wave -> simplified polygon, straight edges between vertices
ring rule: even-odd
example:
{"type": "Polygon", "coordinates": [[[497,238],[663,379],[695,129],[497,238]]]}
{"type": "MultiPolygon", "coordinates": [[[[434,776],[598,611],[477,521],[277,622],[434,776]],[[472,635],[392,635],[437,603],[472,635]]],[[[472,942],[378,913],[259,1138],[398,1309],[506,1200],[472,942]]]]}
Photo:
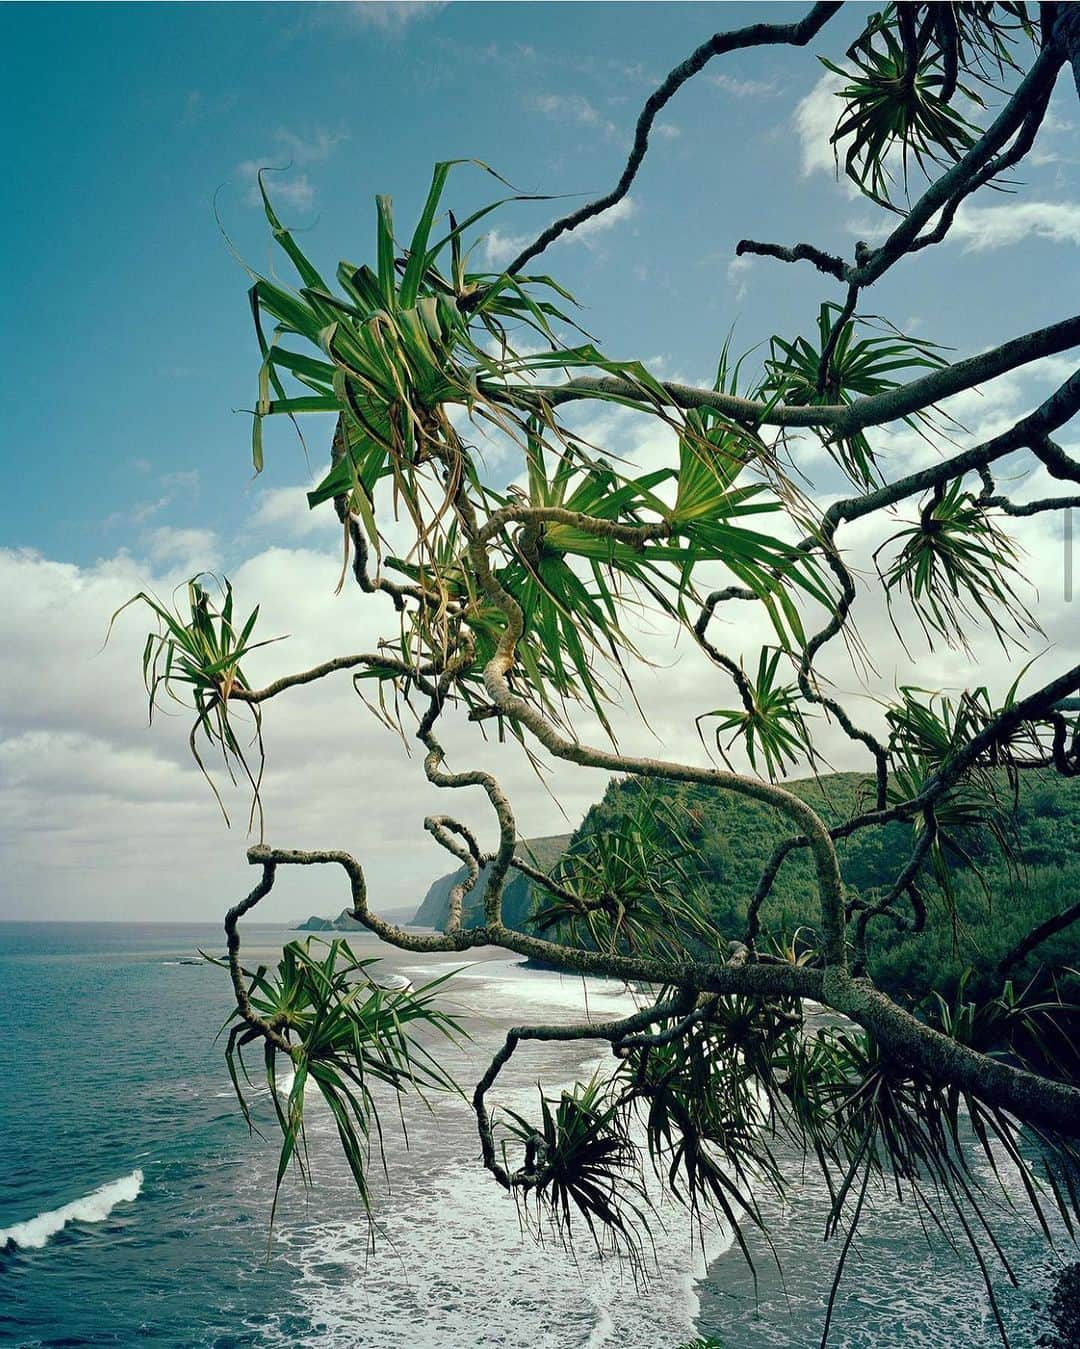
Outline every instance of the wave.
{"type": "MultiPolygon", "coordinates": [[[[699,1286],[709,1264],[731,1245],[732,1233],[720,1226],[702,1231],[668,1201],[650,1169],[647,1180],[656,1208],[649,1265],[638,1277],[623,1262],[599,1256],[583,1233],[575,1252],[522,1229],[523,1215],[510,1197],[501,1194],[481,1167],[461,1165],[475,1147],[475,1121],[466,1101],[440,1099],[434,1116],[405,1100],[411,1146],[408,1162],[391,1160],[394,1190],[378,1204],[379,1239],[371,1250],[367,1222],[342,1217],[336,1205],[313,1215],[306,1200],[302,1207],[283,1206],[275,1233],[275,1250],[294,1273],[289,1305],[300,1321],[264,1334],[261,1343],[280,1349],[351,1349],[361,1341],[375,1349],[406,1343],[415,1349],[467,1342],[475,1349],[504,1349],[507,1344],[527,1343],[534,1349],[647,1349],[692,1339],[701,1308],[699,1286]],[[477,1324],[476,1307],[485,1307],[482,1324],[477,1324]],[[367,1277],[354,1277],[359,1262],[367,1277]]],[[[549,1094],[589,1076],[610,1056],[597,1054],[594,1041],[546,1046],[542,1063],[524,1058],[509,1065],[498,1089],[498,1106],[532,1114],[536,1108],[538,1068],[549,1094]]],[[[546,985],[560,1003],[559,984],[542,971],[485,983],[481,1001],[485,1013],[498,1019],[495,1028],[481,1024],[477,1055],[483,1061],[501,1039],[501,1016],[523,983],[546,985]]],[[[308,1141],[327,1194],[338,1193],[342,1166],[330,1113],[317,1107],[308,1114],[308,1141]]],[[[603,997],[625,999],[618,985],[609,985],[603,997]]]]}
{"type": "Polygon", "coordinates": [[[25,1249],[40,1249],[71,1221],[90,1223],[104,1221],[118,1203],[134,1201],[140,1193],[143,1181],[143,1170],[137,1169],[128,1175],[101,1186],[90,1193],[60,1208],[42,1213],[27,1221],[0,1230],[0,1251],[11,1245],[25,1249]]]}

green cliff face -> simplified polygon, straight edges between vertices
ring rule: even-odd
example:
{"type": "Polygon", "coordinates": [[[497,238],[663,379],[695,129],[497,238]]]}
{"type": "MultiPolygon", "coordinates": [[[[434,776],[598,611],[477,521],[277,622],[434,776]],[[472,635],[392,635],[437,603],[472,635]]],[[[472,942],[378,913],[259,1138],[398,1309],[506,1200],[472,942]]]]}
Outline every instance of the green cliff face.
{"type": "MultiPolygon", "coordinates": [[[[950,996],[966,966],[974,967],[976,980],[991,976],[998,961],[1037,923],[1074,903],[1080,886],[1080,784],[1050,771],[1032,770],[1021,774],[1016,799],[1002,774],[995,831],[1009,844],[1006,854],[991,829],[954,828],[942,862],[947,895],[929,872],[922,883],[929,903],[928,930],[920,935],[883,931],[872,948],[871,973],[882,988],[918,995],[935,989],[950,996]]],[[[715,923],[726,935],[741,936],[748,903],[766,861],[779,839],[790,832],[776,811],[753,801],[704,787],[671,783],[658,786],[664,804],[673,807],[682,834],[694,848],[715,923]]],[[[882,828],[862,830],[837,845],[845,887],[863,894],[890,885],[912,850],[912,826],[896,822],[882,828]]],[[[791,855],[781,870],[763,912],[765,930],[792,933],[800,924],[814,926],[817,914],[816,892],[810,860],[804,850],[791,855]]],[[[873,781],[866,775],[838,773],[786,783],[832,825],[874,805],[873,781]]],[[[591,808],[570,842],[571,855],[587,832],[616,830],[632,816],[640,783],[626,779],[611,782],[601,801],[591,808]]],[[[1057,968],[1080,965],[1080,929],[1075,925],[1044,944],[1012,972],[1021,983],[1042,963],[1057,968]]]]}

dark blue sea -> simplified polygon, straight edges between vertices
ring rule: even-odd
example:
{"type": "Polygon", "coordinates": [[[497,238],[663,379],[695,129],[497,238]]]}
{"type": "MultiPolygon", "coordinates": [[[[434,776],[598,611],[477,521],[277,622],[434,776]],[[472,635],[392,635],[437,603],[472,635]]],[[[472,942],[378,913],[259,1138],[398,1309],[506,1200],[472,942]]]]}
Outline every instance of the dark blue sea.
{"type": "MultiPolygon", "coordinates": [[[[265,1083],[253,1091],[255,1114],[268,1136],[252,1138],[235,1104],[217,1035],[230,1008],[226,975],[209,963],[181,963],[222,948],[221,929],[188,925],[36,924],[0,924],[0,1345],[365,1346],[369,1349],[672,1349],[695,1333],[718,1335],[726,1347],[818,1345],[824,1294],[838,1251],[821,1240],[824,1207],[819,1182],[795,1169],[792,1201],[771,1211],[779,1273],[765,1248],[758,1250],[758,1287],[721,1229],[697,1239],[676,1209],[657,1236],[656,1267],[646,1288],[636,1287],[628,1272],[580,1247],[575,1256],[522,1230],[516,1209],[479,1167],[471,1112],[465,1100],[450,1096],[408,1106],[408,1149],[391,1117],[387,1132],[387,1179],[376,1169],[376,1227],[366,1221],[335,1143],[331,1119],[316,1101],[309,1107],[313,1185],[287,1182],[272,1234],[268,1224],[277,1154],[265,1083]]],[[[841,1349],[966,1349],[998,1342],[976,1268],[940,1240],[928,1247],[918,1213],[882,1198],[852,1252],[830,1343],[841,1349]]],[[[448,982],[445,999],[474,1035],[472,1045],[454,1052],[453,1066],[470,1086],[514,1019],[579,1015],[586,996],[592,1013],[608,1016],[628,1003],[621,989],[523,969],[506,959],[478,959],[448,982]]],[[[1048,1254],[1026,1217],[1007,1214],[1002,1229],[1021,1287],[996,1279],[1013,1344],[1034,1345],[1045,1286],[1056,1257],[1048,1254]]],[[[501,1102],[532,1112],[539,1075],[550,1089],[591,1073],[598,1063],[595,1045],[554,1045],[514,1060],[501,1102]]],[[[354,945],[419,983],[450,965],[446,958],[409,956],[362,937],[354,945]]],[[[294,932],[248,924],[244,957],[251,963],[274,961],[294,932]]]]}

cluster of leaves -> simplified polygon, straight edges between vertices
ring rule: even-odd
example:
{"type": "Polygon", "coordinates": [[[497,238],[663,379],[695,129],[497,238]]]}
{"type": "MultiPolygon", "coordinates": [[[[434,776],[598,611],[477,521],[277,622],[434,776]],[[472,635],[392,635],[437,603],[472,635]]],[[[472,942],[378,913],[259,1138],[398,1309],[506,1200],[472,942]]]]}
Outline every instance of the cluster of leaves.
{"type": "MultiPolygon", "coordinates": [[[[937,344],[903,335],[884,321],[847,316],[838,304],[826,302],[820,306],[816,336],[790,340],[777,336],[772,337],[760,392],[772,402],[783,402],[790,406],[849,405],[860,397],[871,397],[899,387],[901,372],[938,368],[946,363],[937,344]],[[860,326],[872,323],[880,330],[874,335],[860,335],[860,326]]],[[[860,432],[825,442],[828,449],[847,476],[860,488],[868,488],[880,480],[874,454],[865,433],[860,432]]],[[[928,413],[918,413],[903,419],[905,424],[916,428],[932,424],[928,413]]]]}
{"type": "Polygon", "coordinates": [[[699,1221],[705,1213],[719,1214],[728,1226],[752,1270],[754,1262],[742,1228],[746,1222],[765,1233],[758,1195],[763,1188],[781,1194],[784,1184],[781,1169],[772,1152],[769,1123],[773,1060],[780,1044],[802,1023],[791,1004],[765,1004],[749,997],[702,997],[683,1032],[631,1049],[613,1083],[620,1099],[642,1124],[651,1165],[658,1179],[699,1221]]]}
{"type": "Polygon", "coordinates": [[[637,795],[631,812],[618,830],[590,832],[554,867],[552,891],[536,887],[537,901],[529,925],[540,932],[554,931],[560,941],[610,953],[643,954],[666,958],[684,958],[692,949],[715,949],[719,939],[700,883],[694,847],[686,835],[682,812],[648,784],[637,795]]]}
{"type": "MultiPolygon", "coordinates": [[[[1039,1224],[1049,1236],[1052,1213],[1072,1232],[1080,1198],[1070,1180],[1062,1181],[1056,1167],[1064,1154],[1070,1166],[1076,1161],[1068,1142],[1033,1131],[1022,1133],[1020,1124],[999,1109],[985,1106],[971,1094],[914,1076],[904,1064],[882,1054],[872,1037],[844,1026],[822,1031],[802,1046],[791,1076],[789,1094],[798,1133],[816,1155],[832,1197],[829,1230],[838,1230],[850,1203],[850,1220],[829,1303],[829,1315],[870,1185],[907,1192],[932,1231],[957,1232],[971,1249],[982,1272],[992,1308],[1004,1333],[982,1243],[985,1239],[1009,1280],[1016,1279],[991,1224],[995,1207],[1014,1205],[1008,1186],[1010,1168],[1018,1176],[1039,1224]],[[986,1164],[985,1174],[976,1165],[976,1157],[986,1164]]],[[[962,994],[939,1028],[965,1043],[970,1035],[985,1049],[1007,1049],[996,1036],[1004,1027],[997,1013],[963,1001],[962,994]]]]}
{"type": "Polygon", "coordinates": [[[256,1040],[263,1044],[265,1072],[282,1140],[275,1182],[275,1202],[291,1162],[296,1162],[304,1179],[309,1174],[305,1140],[305,1092],[313,1084],[332,1115],[343,1151],[365,1209],[370,1207],[368,1172],[373,1140],[382,1158],[382,1133],[376,1092],[383,1087],[394,1093],[400,1111],[402,1095],[411,1089],[423,1097],[427,1090],[460,1091],[424,1041],[433,1035],[453,1042],[465,1034],[457,1021],[438,1006],[435,995],[450,975],[443,975],[415,990],[382,988],[374,977],[378,959],[360,959],[343,938],[324,942],[312,938],[286,945],[276,969],[247,972],[249,1001],[255,1013],[290,1042],[288,1079],[278,1076],[280,1050],[235,1013],[225,1052],[232,1082],[249,1127],[255,1126],[240,1078],[251,1085],[242,1050],[256,1040]]]}
{"type": "Polygon", "coordinates": [[[759,770],[762,766],[771,781],[785,775],[788,765],[794,766],[806,758],[813,762],[813,749],[797,686],[792,683],[781,683],[777,676],[782,650],[762,646],[756,676],[744,680],[745,705],[739,709],[716,709],[697,718],[698,726],[706,719],[716,719],[715,739],[718,752],[730,767],[727,752],[740,738],[752,767],[759,770]],[[729,731],[731,736],[725,745],[720,738],[729,731]]]}
{"type": "Polygon", "coordinates": [[[640,1232],[646,1225],[647,1196],[641,1176],[637,1149],[628,1134],[624,1120],[597,1076],[587,1084],[577,1084],[555,1100],[540,1093],[540,1127],[508,1109],[505,1123],[508,1134],[524,1146],[523,1187],[535,1203],[538,1233],[542,1235],[544,1217],[549,1216],[559,1239],[572,1246],[575,1213],[583,1222],[599,1250],[609,1246],[639,1261],[642,1255],[640,1232]]]}
{"type": "MultiPolygon", "coordinates": [[[[490,392],[482,392],[480,381],[486,376],[505,386],[512,376],[524,380],[552,368],[548,353],[520,357],[505,349],[502,362],[489,356],[479,343],[485,337],[506,343],[506,322],[520,324],[549,349],[553,344],[550,319],[568,320],[555,302],[564,292],[549,279],[467,274],[461,248],[463,233],[503,203],[495,202],[452,225],[443,238],[431,239],[443,192],[454,161],[438,164],[405,258],[399,258],[390,197],[377,197],[376,268],[342,262],[336,271],[341,293],[335,295],[276,214],[260,177],[265,212],[275,239],[292,262],[302,284],[296,292],[256,275],[249,295],[263,356],[253,434],[255,469],[262,467],[262,421],[265,416],[323,412],[346,415],[348,450],[309,497],[311,504],[346,495],[377,548],[380,539],[370,503],[376,482],[387,475],[423,533],[429,526],[420,511],[424,491],[414,471],[437,450],[455,442],[445,409],[454,403],[478,411],[500,426],[504,421],[490,392]],[[313,392],[300,398],[287,397],[282,374],[295,377],[313,392]],[[298,337],[321,352],[320,359],[281,344],[298,337]],[[440,272],[435,263],[449,253],[450,275],[440,272]],[[534,299],[527,288],[539,288],[545,295],[534,299]],[[274,325],[267,339],[265,321],[274,325]]],[[[562,352],[566,366],[591,363],[592,347],[562,352]]]]}
{"type": "Polygon", "coordinates": [[[264,761],[259,707],[251,705],[258,756],[258,768],[251,770],[231,717],[230,699],[236,691],[250,689],[239,664],[247,654],[278,639],[256,642],[251,641],[260,608],[256,606],[241,626],[235,625],[233,591],[227,578],[215,579],[223,601],[218,608],[201,574],[188,581],[185,588],[186,610],[176,603],[171,608],[151,593],[141,592],[115,611],[110,622],[110,631],[120,613],[134,603],[146,604],[158,620],[158,629],[147,636],[142,659],[143,679],[148,692],[151,720],[161,693],[182,706],[194,705],[196,718],[189,735],[189,747],[227,820],[227,812],[199,751],[199,736],[220,747],[231,780],[235,783],[233,764],[239,767],[253,791],[249,827],[262,816],[259,789],[264,761]]]}
{"type": "Polygon", "coordinates": [[[892,601],[897,590],[903,591],[930,647],[938,637],[950,645],[968,649],[966,634],[969,625],[987,625],[1005,647],[1009,639],[1039,632],[1038,624],[1016,592],[1021,560],[1020,548],[998,524],[991,513],[957,479],[932,494],[916,523],[904,527],[879,547],[874,555],[892,617],[892,601]],[[884,568],[877,562],[882,552],[893,547],[897,551],[884,568]]]}
{"type": "Polygon", "coordinates": [[[873,15],[846,54],[850,65],[845,68],[821,57],[826,68],[846,82],[837,94],[845,105],[830,139],[838,155],[844,144],[844,171],[866,196],[888,209],[899,211],[892,199],[894,175],[890,167],[890,152],[899,151],[902,183],[906,193],[911,162],[929,178],[932,167],[955,162],[972,146],[979,130],[953,103],[958,93],[978,110],[984,102],[975,85],[1003,78],[1008,70],[1018,68],[1011,49],[1017,35],[1035,36],[1025,4],[896,3],[873,15]]]}
{"type": "Polygon", "coordinates": [[[540,1126],[513,1112],[505,1111],[506,1149],[511,1140],[524,1148],[524,1165],[515,1180],[535,1201],[539,1229],[546,1214],[563,1240],[573,1245],[573,1219],[580,1218],[598,1249],[613,1245],[639,1267],[648,1249],[657,1198],[644,1181],[645,1159],[660,1188],[685,1205],[698,1223],[719,1216],[728,1224],[752,1269],[754,1261],[743,1231],[746,1222],[765,1232],[756,1192],[764,1182],[778,1192],[783,1188],[782,1174],[771,1154],[768,1093],[755,1078],[779,1035],[788,1035],[798,1020],[785,1009],[769,1009],[747,999],[708,998],[687,1021],[693,1025],[670,1028],[670,1033],[631,1039],[619,1051],[621,1068],[605,1081],[598,1076],[553,1101],[540,1094],[540,1126]]]}
{"type": "Polygon", "coordinates": [[[469,272],[463,234],[503,202],[489,204],[434,239],[436,220],[451,164],[440,164],[408,247],[399,257],[389,198],[378,198],[375,268],[341,263],[334,295],[263,195],[268,222],[303,283],[296,292],[257,276],[251,293],[263,358],[255,420],[255,466],[262,463],[261,422],[268,415],[326,412],[338,413],[345,433],[328,474],[308,498],[313,505],[332,498],[361,521],[377,554],[382,544],[376,508],[384,478],[413,523],[416,542],[411,556],[389,560],[425,593],[400,641],[408,656],[439,659],[465,631],[475,647],[475,663],[459,680],[465,699],[480,701],[478,673],[505,621],[490,596],[478,592],[461,527],[508,506],[554,507],[580,515],[582,524],[559,521],[521,528],[510,522],[488,542],[496,582],[516,600],[527,620],[518,650],[519,692],[554,714],[567,702],[587,701],[604,721],[605,690],[597,655],[624,671],[623,657],[638,655],[623,628],[622,609],[647,600],[683,619],[698,567],[718,562],[764,601],[783,645],[801,638],[801,622],[790,589],[828,605],[831,593],[816,562],[778,536],[748,527],[746,517],[782,512],[795,498],[756,434],[709,411],[678,416],[664,408],[663,390],[640,363],[610,361],[591,342],[562,340],[576,325],[560,305],[571,298],[548,278],[469,272]],[[559,420],[554,379],[596,373],[618,377],[619,386],[593,395],[658,419],[679,438],[679,467],[637,475],[594,456],[559,420]],[[477,452],[463,440],[456,408],[484,434],[506,437],[524,456],[527,484],[498,493],[480,481],[477,452]],[[639,542],[615,534],[646,523],[656,528],[639,542]],[[285,377],[297,379],[310,391],[299,397],[286,396],[285,377]],[[319,354],[294,348],[297,337],[319,354]],[[525,339],[541,349],[518,350],[525,339]]]}
{"type": "Polygon", "coordinates": [[[1069,980],[1075,985],[1076,971],[1069,971],[1065,979],[1039,973],[1022,986],[1009,979],[994,993],[971,990],[971,970],[964,972],[950,998],[935,989],[922,1004],[924,1018],[953,1039],[991,1056],[1005,1053],[1011,1059],[1037,1072],[1052,1072],[1062,1080],[1077,1080],[1078,1059],[1075,1032],[1080,1006],[1073,1000],[1077,989],[1070,993],[1069,980]]]}
{"type": "MultiPolygon", "coordinates": [[[[901,701],[887,710],[891,772],[886,797],[891,805],[920,797],[940,771],[982,730],[994,713],[986,688],[965,692],[956,698],[907,687],[900,690],[901,701]]],[[[1012,855],[1010,818],[1002,799],[1003,781],[992,772],[976,764],[934,801],[932,819],[934,834],[927,858],[942,893],[951,898],[953,869],[950,858],[970,867],[975,863],[966,841],[988,829],[1005,858],[1012,855]]],[[[912,828],[915,835],[930,827],[930,821],[923,815],[917,817],[912,828]]]]}
{"type": "MultiPolygon", "coordinates": [[[[515,1114],[510,1132],[527,1149],[525,1175],[540,1157],[558,1157],[558,1183],[534,1188],[537,1203],[553,1201],[559,1230],[566,1235],[575,1210],[599,1245],[597,1226],[630,1255],[643,1251],[653,1214],[648,1192],[637,1178],[635,1152],[646,1153],[659,1182],[699,1219],[707,1212],[723,1219],[753,1270],[753,1256],[743,1229],[762,1226],[760,1194],[785,1192],[784,1174],[774,1155],[775,1141],[782,1137],[817,1160],[831,1199],[826,1235],[847,1229],[829,1304],[829,1316],[855,1230],[871,1189],[890,1188],[909,1196],[930,1230],[967,1242],[977,1258],[997,1315],[987,1259],[996,1257],[1008,1279],[1014,1274],[992,1227],[995,1212],[1014,1203],[1009,1186],[1016,1175],[1039,1224],[1048,1235],[1057,1219],[1072,1233],[1080,1202],[1069,1168],[1079,1160],[1067,1142],[1029,1128],[959,1089],[939,1085],[883,1053],[871,1035],[852,1026],[820,1026],[810,1035],[797,1003],[703,995],[692,1013],[654,1035],[631,1037],[620,1050],[621,1066],[607,1082],[564,1094],[558,1111],[542,1098],[543,1121],[539,1130],[515,1114]]],[[[1061,1016],[1073,1009],[1008,985],[998,999],[976,1004],[962,986],[952,1004],[938,997],[922,1013],[943,1035],[984,1052],[1014,1056],[1020,1039],[1038,1034],[1043,1062],[1061,1063],[1061,1016]]]]}
{"type": "MultiPolygon", "coordinates": [[[[965,841],[987,835],[993,840],[999,858],[1013,859],[1020,768],[1046,761],[1038,724],[1019,720],[1011,734],[999,736],[988,753],[973,760],[944,793],[937,794],[932,816],[935,833],[928,855],[936,882],[951,903],[953,870],[946,854],[978,873],[980,868],[965,841]]],[[[1015,705],[1021,674],[998,706],[984,685],[954,697],[909,687],[900,689],[901,700],[885,711],[890,733],[888,743],[891,770],[887,794],[890,804],[919,798],[939,774],[989,726],[996,723],[1015,705]]],[[[925,817],[919,817],[914,826],[916,834],[928,825],[925,817]]]]}

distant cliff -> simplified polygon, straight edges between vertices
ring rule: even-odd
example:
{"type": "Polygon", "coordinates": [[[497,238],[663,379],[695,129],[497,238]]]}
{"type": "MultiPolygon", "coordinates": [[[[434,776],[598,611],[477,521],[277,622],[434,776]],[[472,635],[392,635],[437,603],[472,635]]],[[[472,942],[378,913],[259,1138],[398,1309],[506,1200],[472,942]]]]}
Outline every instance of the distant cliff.
{"type": "MultiPolygon", "coordinates": [[[[963,823],[949,826],[956,846],[944,855],[943,874],[950,889],[931,909],[926,933],[896,931],[873,952],[870,972],[886,991],[922,996],[932,989],[952,998],[968,965],[991,987],[996,964],[1031,929],[1071,906],[1080,887],[1080,794],[1074,781],[1047,770],[1024,772],[1014,790],[1003,772],[998,775],[998,807],[992,818],[1000,835],[1010,841],[1011,857],[1004,856],[992,830],[963,823]]],[[[707,899],[710,918],[722,934],[739,933],[745,929],[748,900],[785,827],[775,810],[761,803],[696,784],[653,784],[658,849],[680,847],[707,899]],[[672,819],[678,824],[678,839],[671,834],[672,819]]],[[[891,884],[912,847],[912,824],[895,820],[881,828],[859,832],[841,841],[837,850],[845,884],[858,894],[872,896],[891,884]]],[[[586,848],[590,834],[618,834],[633,828],[643,784],[637,778],[613,779],[574,834],[535,839],[519,844],[519,853],[548,873],[567,851],[586,848]]],[[[818,904],[811,858],[795,853],[782,867],[763,912],[768,927],[787,934],[816,923],[818,904]]],[[[874,800],[875,783],[864,774],[836,773],[785,783],[831,826],[857,813],[874,800]]],[[[1067,971],[1080,966],[1080,942],[1076,924],[1043,941],[1016,970],[1017,980],[1032,977],[1040,967],[1067,971]]],[[[411,920],[403,913],[385,916],[436,929],[445,926],[450,889],[467,873],[463,867],[434,881],[411,920]]],[[[522,931],[532,910],[534,886],[523,874],[512,871],[505,890],[504,911],[506,924],[522,931]]],[[[302,927],[311,931],[352,931],[356,926],[345,910],[338,919],[311,918],[302,927]]],[[[465,926],[479,923],[485,870],[464,901],[465,926]]]]}
{"type": "MultiPolygon", "coordinates": [[[[412,920],[414,925],[441,928],[446,922],[450,892],[454,885],[467,876],[466,868],[462,867],[456,871],[439,878],[430,887],[412,920]]],[[[522,929],[531,909],[531,881],[519,872],[512,872],[504,892],[504,921],[511,927],[522,929]]],[[[546,872],[560,859],[570,843],[570,834],[527,840],[518,845],[517,854],[546,872]]],[[[481,899],[489,868],[483,867],[476,885],[464,896],[463,921],[466,927],[475,926],[482,921],[481,899]]]]}
{"type": "Polygon", "coordinates": [[[349,909],[343,909],[336,918],[324,918],[314,915],[302,922],[296,923],[295,930],[306,931],[354,931],[363,929],[363,925],[353,918],[349,909]]]}
{"type": "MultiPolygon", "coordinates": [[[[445,925],[448,913],[449,894],[454,885],[467,874],[463,867],[434,881],[413,917],[407,919],[401,914],[383,913],[384,917],[418,926],[441,928],[445,925]]],[[[512,872],[504,892],[504,916],[508,926],[521,928],[531,909],[531,882],[519,872],[512,872]]],[[[517,854],[545,871],[553,867],[566,850],[572,836],[567,834],[523,841],[518,845],[517,854]]],[[[326,918],[314,915],[295,925],[295,930],[317,932],[351,932],[363,929],[346,907],[336,918],[326,918]]],[[[463,918],[464,926],[474,926],[482,921],[481,898],[488,871],[486,866],[481,871],[478,883],[465,896],[463,918]]]]}

